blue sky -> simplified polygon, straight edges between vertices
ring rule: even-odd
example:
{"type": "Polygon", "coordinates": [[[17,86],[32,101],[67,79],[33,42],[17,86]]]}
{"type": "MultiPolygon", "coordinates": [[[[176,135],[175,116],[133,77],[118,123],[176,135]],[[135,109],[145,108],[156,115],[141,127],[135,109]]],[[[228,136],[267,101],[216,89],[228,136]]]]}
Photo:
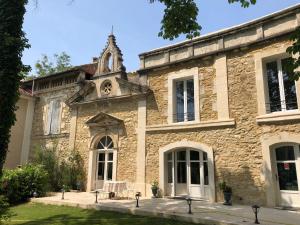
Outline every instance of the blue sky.
{"type": "MultiPolygon", "coordinates": [[[[78,65],[92,62],[92,57],[99,56],[105,46],[108,34],[110,34],[112,25],[114,26],[114,33],[117,39],[117,42],[123,53],[124,57],[124,64],[127,68],[127,71],[133,71],[139,69],[139,61],[138,54],[149,50],[181,41],[186,39],[182,36],[173,41],[164,40],[157,36],[160,29],[160,24],[163,14],[163,6],[159,3],[149,4],[149,0],[77,0],[73,3],[69,4],[71,0],[39,0],[38,9],[34,7],[33,0],[30,0],[25,17],[24,29],[32,47],[25,51],[23,57],[23,62],[33,67],[36,61],[44,54],[51,55],[65,51],[71,56],[73,65],[78,65]]],[[[299,0],[258,0],[258,4],[247,9],[242,8],[237,4],[229,5],[226,0],[197,0],[199,8],[199,13],[198,20],[202,27],[201,35],[248,21],[299,3],[299,0]]]]}

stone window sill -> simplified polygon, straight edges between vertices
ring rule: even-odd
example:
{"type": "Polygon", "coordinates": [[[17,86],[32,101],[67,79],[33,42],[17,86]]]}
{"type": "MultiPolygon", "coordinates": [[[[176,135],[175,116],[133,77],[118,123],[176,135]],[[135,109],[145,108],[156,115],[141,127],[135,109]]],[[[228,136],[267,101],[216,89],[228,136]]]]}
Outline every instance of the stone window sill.
{"type": "Polygon", "coordinates": [[[274,123],[284,121],[291,121],[300,120],[300,111],[298,110],[294,111],[288,112],[280,112],[272,113],[256,117],[256,120],[258,124],[270,123],[274,123]]]}
{"type": "Polygon", "coordinates": [[[60,134],[55,134],[41,135],[37,135],[33,136],[33,139],[49,139],[60,138],[64,138],[69,137],[69,133],[58,133],[60,134]]]}
{"type": "Polygon", "coordinates": [[[213,127],[223,127],[234,126],[235,124],[235,120],[233,119],[229,119],[227,120],[208,121],[202,122],[191,122],[181,123],[169,124],[155,125],[147,126],[146,128],[146,132],[162,131],[177,130],[191,129],[213,127]]]}

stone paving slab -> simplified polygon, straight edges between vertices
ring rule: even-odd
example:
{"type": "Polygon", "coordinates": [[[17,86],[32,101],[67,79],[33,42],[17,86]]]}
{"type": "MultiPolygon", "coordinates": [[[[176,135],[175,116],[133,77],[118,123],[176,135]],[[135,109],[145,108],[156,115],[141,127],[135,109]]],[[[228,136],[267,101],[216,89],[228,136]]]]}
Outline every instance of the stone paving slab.
{"type": "MultiPolygon", "coordinates": [[[[217,203],[211,203],[203,201],[192,201],[192,215],[188,214],[188,207],[185,200],[173,199],[140,199],[140,208],[135,208],[136,200],[106,200],[99,199],[99,203],[95,205],[95,194],[86,192],[76,193],[69,192],[65,194],[65,199],[61,201],[61,193],[56,193],[49,197],[31,199],[34,202],[58,205],[64,205],[83,208],[128,213],[136,215],[151,216],[170,218],[178,220],[203,224],[208,225],[245,225],[254,224],[254,215],[250,206],[240,205],[227,206],[217,203]]],[[[261,208],[259,215],[259,222],[263,225],[300,225],[300,212],[268,208],[261,208]]]]}

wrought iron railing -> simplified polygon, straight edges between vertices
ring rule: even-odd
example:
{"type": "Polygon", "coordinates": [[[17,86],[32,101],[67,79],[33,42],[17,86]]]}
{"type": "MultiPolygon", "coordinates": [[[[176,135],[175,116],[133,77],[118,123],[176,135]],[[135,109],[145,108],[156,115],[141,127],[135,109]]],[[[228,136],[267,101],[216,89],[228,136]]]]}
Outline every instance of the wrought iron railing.
{"type": "Polygon", "coordinates": [[[281,111],[291,110],[298,109],[298,105],[297,101],[286,101],[282,100],[284,101],[277,101],[266,103],[267,113],[269,113],[281,111]]]}
{"type": "Polygon", "coordinates": [[[193,112],[190,112],[186,113],[179,113],[173,114],[173,121],[174,123],[181,122],[194,121],[195,119],[195,113],[193,112]]]}

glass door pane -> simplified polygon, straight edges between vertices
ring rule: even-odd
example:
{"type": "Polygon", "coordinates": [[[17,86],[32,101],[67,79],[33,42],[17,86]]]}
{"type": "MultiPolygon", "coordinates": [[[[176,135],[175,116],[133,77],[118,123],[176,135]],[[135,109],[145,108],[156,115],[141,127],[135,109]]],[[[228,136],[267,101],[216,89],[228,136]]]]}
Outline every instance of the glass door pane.
{"type": "Polygon", "coordinates": [[[105,173],[105,153],[99,153],[98,158],[98,172],[97,176],[98,180],[104,180],[105,176],[104,177],[105,173]]]}
{"type": "Polygon", "coordinates": [[[284,146],[276,149],[277,170],[279,186],[280,190],[283,190],[298,191],[298,184],[297,175],[296,162],[295,151],[294,146],[284,146]]]}
{"type": "Polygon", "coordinates": [[[180,151],[178,152],[177,153],[177,183],[186,183],[187,179],[186,174],[187,176],[186,163],[186,151],[180,151]]]}
{"type": "Polygon", "coordinates": [[[190,179],[191,184],[200,184],[200,153],[199,151],[195,151],[191,150],[190,153],[190,179]]]}
{"type": "Polygon", "coordinates": [[[285,190],[298,191],[298,185],[297,176],[296,167],[295,163],[277,163],[278,175],[279,180],[279,184],[280,190],[285,190]]]}

